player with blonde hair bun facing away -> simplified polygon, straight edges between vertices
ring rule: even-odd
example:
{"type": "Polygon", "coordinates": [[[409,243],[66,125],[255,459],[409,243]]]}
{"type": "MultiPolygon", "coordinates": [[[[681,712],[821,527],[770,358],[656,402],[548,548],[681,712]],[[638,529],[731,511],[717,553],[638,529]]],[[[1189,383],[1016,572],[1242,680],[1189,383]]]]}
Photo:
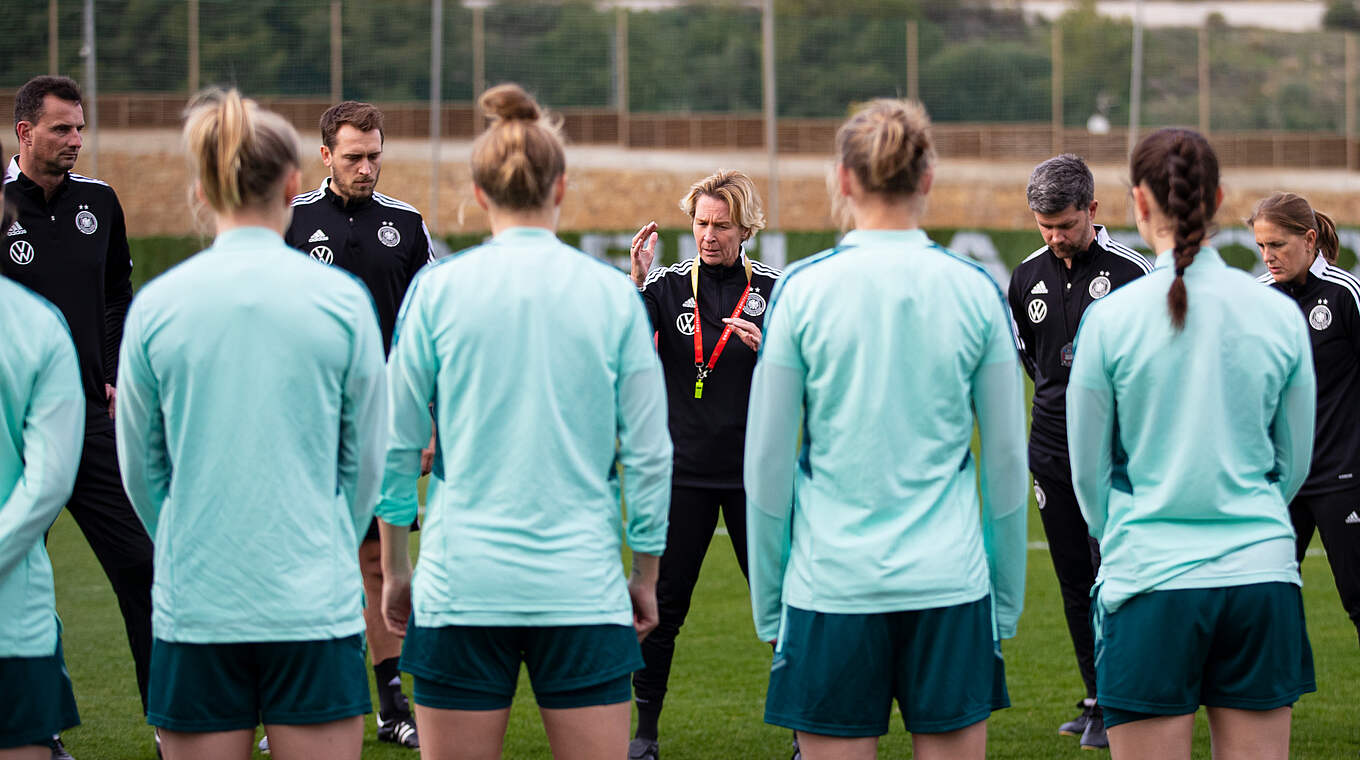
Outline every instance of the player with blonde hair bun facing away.
{"type": "Polygon", "coordinates": [[[297,134],[286,121],[233,91],[211,90],[195,98],[187,111],[184,134],[198,200],[210,209],[217,233],[213,245],[143,287],[131,307],[121,353],[116,420],[119,458],[130,500],[156,543],[156,567],[148,721],[159,728],[168,760],[238,760],[251,756],[256,726],[263,722],[275,758],[360,758],[364,714],[370,710],[363,641],[362,584],[357,561],[359,541],[371,518],[381,474],[382,435],[387,419],[382,343],[370,297],[355,278],[300,255],[281,239],[300,180],[297,134]]]}
{"type": "Polygon", "coordinates": [[[837,132],[835,191],[846,203],[855,227],[835,246],[787,269],[773,295],[752,388],[745,457],[752,604],[758,636],[775,644],[765,721],[796,730],[805,760],[874,758],[896,699],[918,760],[982,760],[986,747],[986,718],[1008,704],[999,640],[1014,636],[1024,597],[1027,500],[1022,378],[1009,314],[1001,290],[979,266],[931,242],[919,227],[934,174],[929,122],[922,106],[913,102],[879,99],[858,110],[837,132]],[[975,424],[981,435],[981,469],[969,451],[975,424]]]}
{"type": "Polygon", "coordinates": [[[561,242],[554,233],[566,189],[565,154],[558,126],[520,86],[508,84],[489,89],[478,102],[491,124],[473,145],[473,192],[490,217],[492,240],[430,264],[415,278],[400,312],[389,363],[392,423],[379,510],[384,576],[383,610],[388,627],[405,637],[400,670],[412,674],[422,758],[444,760],[499,759],[521,664],[526,665],[554,757],[560,760],[624,760],[628,745],[630,674],[643,665],[638,641],[657,625],[656,577],[665,540],[672,448],[665,424],[665,391],[642,301],[625,274],[561,242]],[[431,436],[431,403],[438,436],[414,578],[407,526],[416,518],[420,454],[431,436]],[[619,555],[624,534],[632,551],[632,577],[625,579],[619,555]]]}

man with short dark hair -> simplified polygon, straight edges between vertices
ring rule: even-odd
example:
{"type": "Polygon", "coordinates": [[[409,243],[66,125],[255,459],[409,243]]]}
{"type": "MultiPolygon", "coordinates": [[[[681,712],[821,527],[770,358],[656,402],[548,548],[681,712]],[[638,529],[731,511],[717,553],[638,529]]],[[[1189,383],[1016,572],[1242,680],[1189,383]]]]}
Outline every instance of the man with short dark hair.
{"type": "Polygon", "coordinates": [[[1102,714],[1096,700],[1093,636],[1089,620],[1091,591],[1099,564],[1099,549],[1082,516],[1072,486],[1066,432],[1066,390],[1075,350],[1074,340],[1083,313],[1091,304],[1151,269],[1143,255],[1112,240],[1105,229],[1093,221],[1099,205],[1094,196],[1094,178],[1082,158],[1065,153],[1037,165],[1027,187],[1027,201],[1046,244],[1014,269],[1007,295],[1020,342],[1020,357],[1034,384],[1029,460],[1037,502],[1063,599],[1066,618],[1086,692],[1081,715],[1059,727],[1059,734],[1080,736],[1081,747],[1091,749],[1108,747],[1102,714]]]}
{"type": "MultiPolygon", "coordinates": [[[[319,261],[343,268],[361,278],[372,295],[385,347],[390,352],[397,313],[415,273],[433,257],[433,246],[421,216],[414,207],[376,191],[383,151],[383,114],[367,102],[346,101],[329,108],[321,118],[321,157],[330,174],[319,188],[293,198],[293,217],[284,241],[319,261]]],[[[379,695],[378,739],[412,748],[420,747],[415,723],[401,685],[398,664],[402,642],[387,630],[381,616],[382,576],[380,545],[375,520],[360,547],[359,558],[368,602],[364,609],[367,637],[379,695]]],[[[431,447],[422,458],[423,470],[428,473],[433,452],[431,447]]]]}
{"type": "MultiPolygon", "coordinates": [[[[151,638],[152,541],[126,498],[117,462],[113,415],[118,352],[131,293],[131,262],[123,211],[114,190],[104,182],[71,172],[82,146],[81,131],[85,127],[79,86],[67,77],[39,76],[26,83],[15,96],[15,129],[20,149],[5,173],[5,198],[16,214],[5,230],[0,272],[50,300],[64,314],[76,346],[86,407],[83,447],[75,487],[66,506],[91,546],[117,596],[133,657],[144,711],[151,638]]],[[[67,756],[57,740],[53,757],[67,756]]]]}

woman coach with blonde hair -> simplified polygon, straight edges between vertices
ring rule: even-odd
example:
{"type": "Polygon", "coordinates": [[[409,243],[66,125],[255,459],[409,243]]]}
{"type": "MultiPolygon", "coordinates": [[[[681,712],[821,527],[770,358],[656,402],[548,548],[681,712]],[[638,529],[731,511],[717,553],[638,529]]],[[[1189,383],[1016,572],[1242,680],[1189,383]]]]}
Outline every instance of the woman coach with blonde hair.
{"type": "Polygon", "coordinates": [[[665,509],[671,450],[665,431],[661,376],[640,300],[622,273],[560,242],[554,232],[566,187],[564,150],[557,126],[519,86],[501,85],[485,92],[478,103],[492,121],[473,146],[472,171],[475,197],[488,212],[494,236],[490,241],[429,265],[414,280],[399,316],[389,367],[393,419],[379,516],[384,555],[384,612],[389,628],[405,635],[401,669],[412,674],[422,758],[499,759],[521,662],[526,663],[554,757],[569,760],[623,759],[627,749],[630,673],[642,665],[637,643],[656,623],[654,579],[665,536],[665,509]],[[431,478],[418,567],[412,580],[407,527],[416,515],[420,454],[431,435],[430,403],[437,422],[437,454],[431,478]],[[633,575],[626,583],[620,562],[620,491],[626,497],[633,575]]]}
{"type": "Polygon", "coordinates": [[[170,760],[247,758],[253,748],[255,727],[263,721],[275,758],[358,758],[369,704],[357,549],[377,497],[386,406],[381,339],[369,296],[357,280],[298,254],[281,240],[300,181],[297,134],[287,122],[230,89],[196,97],[187,111],[184,131],[198,199],[211,209],[218,233],[213,245],[143,287],[131,306],[121,350],[116,418],[119,459],[129,497],[154,540],[156,569],[148,721],[159,728],[170,760]]]}
{"type": "Polygon", "coordinates": [[[669,428],[675,451],[666,554],[662,557],[657,591],[660,625],[642,644],[646,667],[634,676],[638,716],[637,733],[629,749],[632,760],[656,760],[659,756],[658,726],[677,636],[687,614],[700,570],[721,513],[743,576],[747,573],[742,455],[751,376],[759,347],[766,304],[780,272],[748,258],[742,247],[766,222],[753,181],[742,172],[721,170],[693,184],[679,205],[691,221],[697,257],[651,271],[658,235],[655,221],[643,227],[632,239],[632,278],[641,291],[666,379],[669,428]]]}
{"type": "Polygon", "coordinates": [[[796,263],[786,274],[772,297],[762,353],[753,384],[746,461],[752,604],[759,638],[775,642],[765,721],[797,730],[805,760],[874,758],[895,698],[919,760],[984,757],[988,714],[1008,704],[998,639],[1014,636],[1023,600],[1027,496],[1022,381],[1008,310],[999,288],[981,268],[931,242],[919,226],[934,173],[929,121],[919,103],[876,99],[852,116],[837,132],[836,191],[847,201],[855,226],[835,248],[796,263]],[[970,446],[975,421],[981,440],[981,488],[970,446]],[[802,454],[794,457],[800,418],[802,454]]]}

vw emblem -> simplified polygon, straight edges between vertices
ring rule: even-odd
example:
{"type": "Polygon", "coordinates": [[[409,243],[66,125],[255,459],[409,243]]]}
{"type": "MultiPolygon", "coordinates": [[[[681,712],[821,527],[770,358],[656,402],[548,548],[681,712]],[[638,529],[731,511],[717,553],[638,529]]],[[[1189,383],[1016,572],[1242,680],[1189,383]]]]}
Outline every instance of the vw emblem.
{"type": "Polygon", "coordinates": [[[1028,317],[1033,323],[1037,324],[1043,321],[1047,314],[1047,307],[1045,302],[1039,298],[1034,298],[1027,306],[1028,317]]]}
{"type": "Polygon", "coordinates": [[[695,333],[694,320],[694,316],[692,312],[686,312],[679,315],[676,320],[676,327],[678,331],[687,336],[691,336],[695,333]]]}
{"type": "Polygon", "coordinates": [[[310,250],[310,256],[319,261],[328,265],[333,263],[333,251],[328,247],[323,245],[319,245],[310,250]]]}
{"type": "Polygon", "coordinates": [[[10,246],[9,251],[10,258],[17,264],[24,265],[31,263],[35,255],[35,249],[28,241],[20,240],[15,242],[10,246]]]}

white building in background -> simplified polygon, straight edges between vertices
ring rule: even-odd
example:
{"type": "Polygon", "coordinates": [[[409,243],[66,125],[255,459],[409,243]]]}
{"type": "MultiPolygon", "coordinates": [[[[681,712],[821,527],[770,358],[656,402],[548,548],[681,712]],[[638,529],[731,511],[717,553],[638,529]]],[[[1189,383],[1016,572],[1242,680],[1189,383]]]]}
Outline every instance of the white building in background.
{"type": "MultiPolygon", "coordinates": [[[[1295,32],[1320,30],[1327,3],[1321,0],[1198,0],[1143,0],[1143,18],[1146,27],[1201,27],[1211,14],[1220,14],[1228,25],[1235,27],[1253,27],[1295,32]]],[[[1019,7],[1025,12],[1046,19],[1056,18],[1074,6],[1073,0],[997,0],[996,5],[1019,7]]],[[[1097,0],[1098,11],[1103,15],[1132,20],[1137,3],[1132,0],[1097,0]]]]}

